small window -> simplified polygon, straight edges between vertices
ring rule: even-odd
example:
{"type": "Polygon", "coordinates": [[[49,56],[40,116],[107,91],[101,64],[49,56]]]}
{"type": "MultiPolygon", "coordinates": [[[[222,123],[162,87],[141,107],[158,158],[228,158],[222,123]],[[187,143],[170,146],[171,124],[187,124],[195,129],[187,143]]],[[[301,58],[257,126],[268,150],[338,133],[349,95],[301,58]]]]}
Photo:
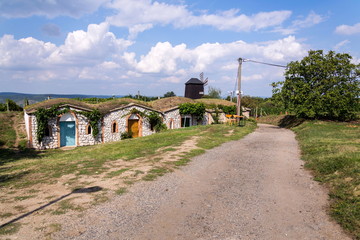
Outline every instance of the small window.
{"type": "Polygon", "coordinates": [[[174,129],[174,121],[175,120],[171,119],[170,118],[169,129],[174,129]]]}
{"type": "Polygon", "coordinates": [[[86,134],[88,134],[88,135],[92,133],[92,129],[90,124],[88,124],[86,128],[86,134]]]}
{"type": "Polygon", "coordinates": [[[114,121],[112,124],[112,133],[114,133],[118,132],[118,127],[116,122],[114,121]]]}
{"type": "Polygon", "coordinates": [[[189,116],[185,116],[181,118],[181,126],[184,127],[190,127],[191,125],[191,118],[189,116]]]}
{"type": "Polygon", "coordinates": [[[51,127],[49,124],[45,129],[45,136],[47,137],[51,137],[52,135],[51,127]]]}

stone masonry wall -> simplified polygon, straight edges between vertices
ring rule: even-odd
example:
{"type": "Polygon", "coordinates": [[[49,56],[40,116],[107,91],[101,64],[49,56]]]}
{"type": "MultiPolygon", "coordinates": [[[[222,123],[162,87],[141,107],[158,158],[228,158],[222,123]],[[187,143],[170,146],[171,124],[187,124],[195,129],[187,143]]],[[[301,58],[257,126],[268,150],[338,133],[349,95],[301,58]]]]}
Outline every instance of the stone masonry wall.
{"type": "Polygon", "coordinates": [[[181,128],[181,116],[179,112],[179,109],[174,109],[176,110],[172,110],[165,113],[164,118],[164,123],[166,124],[167,128],[170,128],[170,122],[173,121],[173,127],[174,129],[181,128]]]}
{"type": "MultiPolygon", "coordinates": [[[[117,141],[121,140],[121,134],[127,131],[127,117],[131,114],[130,111],[134,108],[140,111],[145,112],[149,112],[145,109],[137,106],[129,106],[129,107],[111,112],[107,114],[104,116],[103,125],[104,132],[103,134],[104,142],[108,142],[117,141]],[[116,121],[118,127],[117,132],[112,133],[112,123],[116,121]]],[[[151,129],[149,122],[144,119],[140,117],[140,119],[142,122],[142,136],[146,136],[150,135],[154,133],[151,129]]]]}
{"type": "Polygon", "coordinates": [[[98,123],[99,133],[95,140],[92,133],[88,134],[87,133],[87,127],[89,124],[89,120],[84,116],[80,114],[77,114],[78,119],[77,130],[78,140],[79,140],[78,144],[80,144],[77,146],[82,146],[93,145],[98,144],[102,142],[101,137],[101,122],[98,123]]]}
{"type": "MultiPolygon", "coordinates": [[[[58,118],[54,118],[49,120],[48,125],[50,126],[51,132],[50,136],[45,136],[40,144],[37,140],[36,131],[37,133],[37,124],[35,115],[31,115],[31,121],[32,147],[38,149],[49,149],[58,148],[60,145],[60,129],[58,118]]],[[[94,145],[95,144],[101,143],[101,123],[98,124],[100,133],[96,139],[95,139],[92,134],[86,134],[86,128],[89,124],[89,120],[84,116],[75,112],[78,110],[71,108],[70,110],[75,114],[77,118],[76,125],[76,129],[75,144],[78,146],[94,145]]]]}
{"type": "Polygon", "coordinates": [[[37,140],[37,133],[36,135],[37,130],[37,126],[36,117],[33,115],[31,115],[31,125],[32,143],[32,147],[38,149],[46,149],[57,148],[58,146],[58,141],[57,136],[58,129],[56,123],[56,118],[54,119],[49,120],[48,125],[50,126],[51,132],[51,136],[45,136],[40,144],[37,140]]]}

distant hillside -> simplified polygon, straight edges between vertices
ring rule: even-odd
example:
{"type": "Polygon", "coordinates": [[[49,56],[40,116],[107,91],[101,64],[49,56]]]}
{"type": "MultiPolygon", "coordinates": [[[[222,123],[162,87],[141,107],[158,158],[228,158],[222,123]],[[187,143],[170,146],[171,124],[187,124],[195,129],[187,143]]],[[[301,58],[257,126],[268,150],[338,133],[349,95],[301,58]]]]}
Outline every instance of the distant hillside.
{"type": "MultiPolygon", "coordinates": [[[[43,101],[47,99],[49,97],[53,99],[54,98],[101,98],[106,98],[113,97],[110,95],[92,95],[72,94],[28,94],[24,93],[6,92],[0,92],[0,103],[5,103],[6,99],[10,99],[16,102],[18,105],[23,106],[25,98],[26,99],[28,99],[30,104],[43,101]]],[[[122,96],[115,96],[118,97],[124,97],[122,96]]]]}

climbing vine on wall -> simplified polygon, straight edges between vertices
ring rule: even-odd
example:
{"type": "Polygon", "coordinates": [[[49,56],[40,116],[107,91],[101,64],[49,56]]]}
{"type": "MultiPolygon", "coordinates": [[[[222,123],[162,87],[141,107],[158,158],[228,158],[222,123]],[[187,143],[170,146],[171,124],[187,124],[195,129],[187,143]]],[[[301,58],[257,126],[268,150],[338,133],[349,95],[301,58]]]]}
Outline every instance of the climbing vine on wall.
{"type": "MultiPolygon", "coordinates": [[[[43,139],[45,135],[46,128],[48,127],[48,122],[49,120],[58,116],[62,114],[68,113],[70,111],[69,107],[65,107],[61,109],[59,109],[62,104],[61,103],[55,105],[50,108],[46,109],[44,108],[40,108],[34,113],[36,117],[37,125],[37,141],[40,143],[43,139]]],[[[76,113],[80,114],[86,117],[89,121],[89,123],[92,129],[93,129],[92,134],[95,138],[99,133],[99,129],[98,124],[102,117],[103,117],[99,111],[98,109],[95,109],[90,112],[84,111],[76,111],[76,113]]]]}
{"type": "Polygon", "coordinates": [[[184,115],[188,114],[193,115],[199,119],[199,120],[203,119],[205,112],[205,105],[202,103],[184,103],[179,105],[179,110],[180,114],[184,115]]]}
{"type": "Polygon", "coordinates": [[[134,108],[130,110],[130,114],[137,114],[141,116],[143,118],[148,120],[150,124],[152,130],[154,130],[157,132],[159,132],[166,129],[166,125],[163,122],[163,120],[160,115],[156,112],[152,111],[149,113],[146,111],[144,112],[139,110],[135,108],[134,108]]]}
{"type": "Polygon", "coordinates": [[[37,125],[37,130],[36,134],[38,143],[39,142],[40,144],[45,135],[46,128],[48,128],[48,121],[52,118],[56,117],[61,114],[63,114],[69,112],[69,108],[67,107],[60,109],[59,108],[61,104],[57,104],[48,109],[42,108],[40,108],[34,113],[36,117],[37,125]]]}
{"type": "Polygon", "coordinates": [[[98,124],[103,116],[99,111],[98,109],[95,109],[90,112],[82,111],[78,111],[76,112],[86,117],[89,121],[89,123],[92,129],[92,134],[95,139],[99,133],[99,129],[98,124]]]}
{"type": "Polygon", "coordinates": [[[157,113],[153,111],[148,114],[147,113],[147,118],[151,126],[151,129],[153,129],[157,132],[159,132],[166,129],[166,125],[164,124],[162,119],[160,115],[157,113]]]}

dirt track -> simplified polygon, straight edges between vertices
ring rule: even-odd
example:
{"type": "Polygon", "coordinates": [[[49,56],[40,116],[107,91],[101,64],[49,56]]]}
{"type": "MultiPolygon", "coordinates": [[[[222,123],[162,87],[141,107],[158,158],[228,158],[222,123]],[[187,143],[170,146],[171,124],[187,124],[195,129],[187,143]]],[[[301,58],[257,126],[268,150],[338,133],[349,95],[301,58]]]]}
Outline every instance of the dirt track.
{"type": "Polygon", "coordinates": [[[127,193],[105,204],[86,211],[82,219],[64,219],[62,230],[56,234],[55,239],[225,239],[229,240],[236,239],[350,239],[341,230],[339,226],[332,222],[326,214],[327,195],[323,188],[313,181],[310,174],[303,169],[297,143],[291,131],[268,125],[260,124],[258,130],[239,141],[227,143],[196,158],[187,166],[152,182],[143,182],[136,185],[127,193]]]}

